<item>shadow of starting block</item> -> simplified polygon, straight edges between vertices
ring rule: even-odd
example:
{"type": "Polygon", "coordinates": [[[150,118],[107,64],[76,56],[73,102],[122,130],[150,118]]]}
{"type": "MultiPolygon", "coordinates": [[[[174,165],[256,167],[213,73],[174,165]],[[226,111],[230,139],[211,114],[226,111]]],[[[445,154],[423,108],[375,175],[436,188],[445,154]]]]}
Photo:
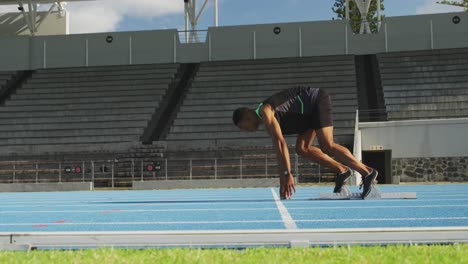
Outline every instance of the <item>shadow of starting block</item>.
{"type": "MultiPolygon", "coordinates": [[[[369,200],[392,199],[416,199],[416,192],[394,192],[390,193],[381,192],[379,188],[374,184],[369,195],[364,199],[369,200]]],[[[347,186],[343,186],[340,193],[321,193],[317,199],[318,200],[362,200],[360,191],[355,193],[351,192],[347,186]]]]}

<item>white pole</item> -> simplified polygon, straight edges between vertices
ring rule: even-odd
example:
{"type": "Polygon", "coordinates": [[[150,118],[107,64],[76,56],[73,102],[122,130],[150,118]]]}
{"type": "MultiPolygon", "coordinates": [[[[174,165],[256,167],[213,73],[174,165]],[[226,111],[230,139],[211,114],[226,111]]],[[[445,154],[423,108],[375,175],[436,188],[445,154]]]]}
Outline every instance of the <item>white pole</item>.
{"type": "Polygon", "coordinates": [[[34,13],[33,6],[30,0],[28,3],[28,6],[29,14],[31,25],[31,29],[30,29],[32,33],[33,37],[35,34],[35,23],[36,21],[34,19],[34,13]]]}
{"type": "Polygon", "coordinates": [[[218,0],[214,0],[214,26],[217,27],[218,27],[218,0]]]}
{"type": "Polygon", "coordinates": [[[253,59],[256,59],[257,55],[256,57],[256,33],[254,30],[253,35],[253,59]]]}
{"type": "Polygon", "coordinates": [[[302,30],[303,29],[299,28],[299,57],[302,57],[302,30]]]}
{"type": "Polygon", "coordinates": [[[205,0],[205,1],[202,6],[197,16],[196,17],[194,22],[197,24],[200,18],[204,11],[209,0],[205,0]]]}
{"type": "MultiPolygon", "coordinates": [[[[361,132],[359,129],[359,112],[360,111],[356,110],[355,125],[355,129],[354,127],[355,132],[354,141],[353,154],[357,160],[361,161],[362,159],[362,145],[361,132]]],[[[362,175],[361,175],[356,171],[355,170],[356,184],[356,185],[360,185],[362,181],[362,175]]]]}

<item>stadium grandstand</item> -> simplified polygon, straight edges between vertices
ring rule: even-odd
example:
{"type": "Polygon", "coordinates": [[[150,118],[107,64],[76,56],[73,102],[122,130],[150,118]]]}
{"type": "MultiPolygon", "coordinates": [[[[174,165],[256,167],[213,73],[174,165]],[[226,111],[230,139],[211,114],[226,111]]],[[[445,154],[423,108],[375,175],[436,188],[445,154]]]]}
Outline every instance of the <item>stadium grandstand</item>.
{"type": "MultiPolygon", "coordinates": [[[[277,187],[279,166],[272,141],[263,127],[252,133],[241,132],[233,123],[233,111],[240,106],[254,108],[270,95],[288,88],[304,85],[323,89],[330,95],[333,107],[334,140],[348,149],[360,160],[379,171],[378,184],[464,182],[468,180],[468,66],[468,12],[461,12],[381,18],[378,10],[378,31],[371,33],[368,22],[364,20],[359,34],[354,33],[348,18],[340,20],[225,26],[218,26],[217,0],[214,0],[214,26],[200,31],[196,25],[208,0],[204,4],[197,16],[195,0],[185,0],[185,30],[168,29],[160,30],[69,34],[68,12],[61,1],[0,1],[4,5],[17,4],[19,12],[5,16],[25,22],[8,26],[0,21],[0,192],[84,190],[95,190],[100,188],[141,190],[248,187],[277,187]],[[50,4],[50,10],[37,12],[37,4],[50,4]]],[[[296,154],[296,135],[286,136],[293,174],[297,183],[331,185],[335,179],[335,172],[296,154]]],[[[225,240],[217,242],[208,237],[193,242],[183,236],[170,238],[174,245],[186,246],[190,244],[220,246],[240,244],[233,234],[225,240]]],[[[85,238],[67,237],[72,242],[57,241],[57,247],[105,245],[114,239],[104,234],[101,242],[94,244],[85,238]]],[[[146,240],[134,234],[130,237],[134,244],[163,246],[164,239],[146,240]]],[[[241,245],[268,246],[268,233],[241,245]]],[[[383,234],[379,240],[363,240],[358,243],[381,244],[396,242],[383,234]]],[[[301,236],[281,234],[281,239],[300,245],[301,236]]],[[[322,242],[310,232],[306,240],[315,245],[333,243],[326,239],[322,242]]],[[[465,237],[445,241],[427,237],[427,243],[467,241],[465,237]]],[[[361,182],[361,175],[354,173],[349,185],[356,188],[361,182]]],[[[460,234],[466,234],[466,214],[454,226],[464,227],[460,234]]],[[[34,238],[45,247],[55,247],[44,242],[50,237],[34,238]]],[[[127,247],[124,236],[113,240],[127,247]]],[[[344,244],[354,242],[345,239],[345,231],[339,234],[344,244]]],[[[272,245],[284,245],[279,237],[272,245]]],[[[459,192],[466,191],[466,185],[461,185],[459,192]]],[[[402,238],[404,243],[415,237],[402,238]]],[[[361,1],[370,4],[372,0],[361,1]]]]}

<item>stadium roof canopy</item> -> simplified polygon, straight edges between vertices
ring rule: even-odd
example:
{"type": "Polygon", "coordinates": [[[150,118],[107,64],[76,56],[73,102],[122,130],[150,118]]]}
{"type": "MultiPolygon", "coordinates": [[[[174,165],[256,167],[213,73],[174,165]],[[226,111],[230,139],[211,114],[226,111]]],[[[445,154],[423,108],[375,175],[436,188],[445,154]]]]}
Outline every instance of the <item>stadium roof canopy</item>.
{"type": "Polygon", "coordinates": [[[0,0],[0,5],[20,5],[22,1],[22,4],[26,5],[30,3],[33,4],[53,4],[59,2],[73,2],[90,1],[94,1],[92,0],[69,0],[65,1],[49,0],[0,0]]]}
{"type": "Polygon", "coordinates": [[[65,8],[63,4],[67,2],[71,2],[94,1],[92,0],[69,0],[65,1],[55,0],[0,0],[0,5],[18,5],[18,9],[22,14],[29,29],[32,36],[34,36],[38,29],[42,23],[55,8],[59,11],[62,16],[65,16],[65,8]],[[37,19],[38,5],[41,4],[51,4],[49,9],[45,16],[42,16],[39,20],[37,19]]]}

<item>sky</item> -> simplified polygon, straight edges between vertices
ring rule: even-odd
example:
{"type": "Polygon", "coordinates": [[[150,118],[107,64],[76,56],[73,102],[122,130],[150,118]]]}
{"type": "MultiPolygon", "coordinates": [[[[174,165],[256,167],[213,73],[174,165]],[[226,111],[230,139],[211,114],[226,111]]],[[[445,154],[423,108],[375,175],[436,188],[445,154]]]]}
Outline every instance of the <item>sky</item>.
{"type": "MultiPolygon", "coordinates": [[[[66,8],[69,12],[70,26],[70,33],[84,33],[145,30],[164,29],[174,29],[184,30],[184,5],[183,0],[99,0],[78,3],[74,2],[67,3],[66,8]]],[[[330,20],[335,16],[331,8],[336,0],[218,0],[219,12],[219,26],[273,23],[307,21],[330,20]]],[[[464,11],[462,8],[437,4],[435,0],[384,0],[385,8],[383,14],[387,16],[397,16],[464,11]]],[[[198,29],[205,29],[214,25],[213,10],[213,0],[209,0],[206,10],[200,19],[198,29]]],[[[9,12],[17,12],[17,6],[0,6],[0,13],[9,12]]],[[[199,10],[205,0],[198,0],[197,5],[199,10]]],[[[48,9],[48,5],[44,5],[39,8],[43,10],[48,9]]]]}

